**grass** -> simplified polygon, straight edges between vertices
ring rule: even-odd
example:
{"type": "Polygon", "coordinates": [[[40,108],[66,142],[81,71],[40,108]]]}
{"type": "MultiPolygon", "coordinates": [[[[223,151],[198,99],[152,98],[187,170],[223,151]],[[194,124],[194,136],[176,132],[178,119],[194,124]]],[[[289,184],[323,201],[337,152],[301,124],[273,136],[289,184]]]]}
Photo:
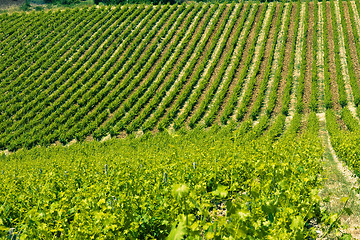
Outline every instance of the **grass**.
{"type": "MultiPolygon", "coordinates": [[[[345,164],[339,161],[331,148],[330,142],[327,131],[325,130],[325,126],[321,126],[320,133],[323,139],[324,149],[323,165],[324,169],[323,173],[324,187],[320,193],[320,197],[324,200],[324,208],[332,213],[341,214],[340,218],[342,229],[338,234],[346,233],[351,234],[353,238],[360,239],[360,227],[353,227],[356,226],[360,226],[360,203],[359,196],[354,189],[354,184],[349,181],[350,173],[345,164]],[[349,198],[344,210],[344,198],[346,198],[349,197],[349,198]]],[[[328,236],[327,239],[337,239],[337,233],[328,236]]]]}

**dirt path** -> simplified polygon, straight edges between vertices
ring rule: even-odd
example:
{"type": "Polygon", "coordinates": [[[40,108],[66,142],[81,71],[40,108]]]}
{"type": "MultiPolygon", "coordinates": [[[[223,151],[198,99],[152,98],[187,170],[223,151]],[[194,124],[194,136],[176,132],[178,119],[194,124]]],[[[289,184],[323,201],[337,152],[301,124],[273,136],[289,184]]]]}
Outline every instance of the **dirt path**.
{"type": "MultiPolygon", "coordinates": [[[[324,184],[324,188],[321,190],[320,195],[322,199],[327,199],[323,207],[332,212],[341,212],[343,204],[340,200],[344,197],[348,197],[352,187],[356,186],[357,180],[353,173],[351,173],[345,164],[339,160],[332,146],[329,133],[326,128],[325,108],[324,101],[324,49],[323,44],[324,40],[323,37],[324,25],[323,18],[324,10],[322,7],[322,3],[319,3],[318,22],[318,52],[316,57],[319,81],[319,113],[317,114],[320,124],[320,130],[319,134],[323,144],[324,150],[323,163],[324,161],[324,174],[322,177],[325,179],[324,184]]],[[[349,228],[344,231],[353,235],[351,237],[358,239],[360,238],[360,231],[354,227],[360,225],[359,211],[360,209],[359,197],[353,191],[347,207],[351,208],[353,212],[357,212],[358,213],[350,216],[344,214],[340,217],[343,224],[348,224],[349,228]]]]}
{"type": "MultiPolygon", "coordinates": [[[[320,123],[320,136],[322,140],[324,149],[323,164],[324,162],[324,172],[322,177],[324,178],[324,187],[319,194],[324,201],[323,207],[332,213],[341,213],[343,209],[344,204],[342,200],[343,198],[350,197],[346,207],[350,209],[353,214],[349,215],[344,212],[340,217],[341,224],[344,225],[344,229],[340,231],[351,234],[353,239],[360,239],[360,229],[357,228],[360,226],[360,194],[358,194],[351,188],[358,187],[358,179],[348,168],[345,163],[339,160],[331,144],[329,133],[326,129],[326,125],[325,112],[317,113],[320,123]]],[[[334,240],[335,236],[330,235],[325,238],[334,240]]]]}

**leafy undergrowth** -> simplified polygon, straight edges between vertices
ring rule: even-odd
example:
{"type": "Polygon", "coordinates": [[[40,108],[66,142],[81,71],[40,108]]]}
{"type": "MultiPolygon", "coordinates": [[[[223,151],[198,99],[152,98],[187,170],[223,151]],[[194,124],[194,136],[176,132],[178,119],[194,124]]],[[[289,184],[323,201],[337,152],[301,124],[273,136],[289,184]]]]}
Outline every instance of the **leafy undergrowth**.
{"type": "Polygon", "coordinates": [[[0,156],[0,193],[0,237],[12,237],[16,235],[22,239],[47,239],[51,238],[70,239],[163,239],[235,239],[303,239],[307,237],[317,238],[314,223],[334,226],[336,216],[329,215],[320,208],[321,202],[318,192],[322,180],[318,177],[322,168],[319,160],[322,156],[323,150],[317,135],[308,132],[300,136],[285,136],[276,142],[267,137],[253,138],[242,129],[233,131],[230,127],[220,129],[214,127],[209,130],[196,129],[187,133],[179,131],[175,135],[165,132],[154,135],[147,134],[139,138],[114,139],[104,142],[84,142],[65,147],[39,147],[29,150],[21,150],[9,156],[0,156]]]}

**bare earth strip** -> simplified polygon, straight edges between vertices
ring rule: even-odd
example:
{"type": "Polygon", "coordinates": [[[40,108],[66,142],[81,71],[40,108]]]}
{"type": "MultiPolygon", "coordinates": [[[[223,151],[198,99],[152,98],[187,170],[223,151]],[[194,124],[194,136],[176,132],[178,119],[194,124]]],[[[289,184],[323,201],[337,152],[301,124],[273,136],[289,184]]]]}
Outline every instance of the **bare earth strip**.
{"type": "MultiPolygon", "coordinates": [[[[235,48],[232,55],[230,64],[228,66],[224,74],[224,76],[220,85],[218,88],[217,92],[216,92],[214,97],[209,105],[209,109],[211,109],[211,108],[215,102],[223,88],[224,82],[226,82],[228,80],[229,74],[234,65],[235,59],[236,61],[236,57],[239,53],[239,50],[244,47],[239,44],[243,41],[246,32],[251,26],[251,22],[250,24],[249,20],[251,17],[247,17],[247,20],[241,32],[235,48]]],[[[251,15],[255,14],[253,6],[250,10],[250,11],[248,16],[253,16],[251,15]]],[[[209,111],[204,115],[204,119],[206,118],[210,111],[209,111]]],[[[246,43],[247,42],[243,43],[246,44],[246,43]]],[[[201,121],[205,122],[204,121],[204,120],[201,121]]]]}
{"type": "MultiPolygon", "coordinates": [[[[180,47],[176,47],[175,50],[176,51],[173,51],[170,57],[162,67],[160,71],[158,72],[156,77],[153,83],[151,84],[156,84],[159,82],[163,81],[162,77],[163,73],[167,69],[168,65],[172,63],[174,58],[177,54],[175,53],[179,52],[180,47]]],[[[195,24],[197,21],[201,12],[205,10],[203,8],[202,10],[198,12],[191,24],[184,35],[185,36],[188,36],[192,29],[196,27],[195,24]]],[[[178,46],[181,46],[186,39],[184,36],[179,43],[178,42],[178,46]]],[[[130,111],[129,111],[125,114],[124,118],[126,118],[130,111]]],[[[144,97],[149,89],[147,89],[143,94],[144,97]]],[[[175,25],[168,31],[171,32],[175,25]]],[[[162,88],[160,87],[164,84],[163,82],[159,87],[158,89],[162,88]]],[[[151,71],[150,69],[149,73],[149,75],[151,71]]]]}
{"type": "MultiPolygon", "coordinates": [[[[273,62],[274,55],[270,61],[270,55],[274,44],[276,47],[277,41],[274,43],[275,33],[277,26],[276,25],[278,18],[282,18],[282,23],[279,27],[283,26],[284,20],[284,12],[286,9],[286,5],[280,14],[280,4],[276,4],[273,16],[270,24],[269,31],[267,38],[265,41],[264,51],[258,71],[256,75],[256,80],[253,89],[252,95],[250,100],[248,104],[248,110],[245,114],[243,118],[245,121],[251,117],[254,111],[254,106],[260,97],[259,96],[261,86],[265,81],[268,85],[268,79],[264,79],[267,67],[269,61],[273,62]]],[[[253,120],[253,125],[255,122],[253,120]]],[[[279,35],[279,32],[276,34],[279,35]]]]}
{"type": "Polygon", "coordinates": [[[320,113],[325,111],[324,100],[325,85],[324,78],[324,47],[323,45],[324,41],[323,36],[324,30],[323,13],[324,15],[323,10],[321,2],[318,5],[318,35],[317,39],[318,43],[318,52],[316,57],[318,73],[317,75],[318,77],[319,83],[318,88],[319,86],[319,104],[318,104],[320,113]]]}
{"type": "MultiPolygon", "coordinates": [[[[282,66],[280,80],[276,90],[277,92],[277,96],[275,105],[273,110],[271,114],[271,119],[273,119],[281,112],[283,95],[286,85],[286,81],[289,70],[289,64],[291,59],[292,45],[293,39],[297,37],[296,35],[295,37],[295,23],[294,19],[291,19],[289,24],[288,35],[287,39],[285,42],[285,46],[283,64],[282,66]]],[[[298,5],[294,3],[289,3],[293,5],[292,7],[291,16],[295,16],[297,13],[298,9],[298,5]]]]}
{"type": "MultiPolygon", "coordinates": [[[[256,74],[255,69],[255,63],[261,60],[260,57],[259,53],[266,41],[264,41],[265,35],[265,29],[271,19],[270,18],[270,14],[274,5],[273,3],[270,3],[269,7],[266,11],[265,16],[261,30],[255,47],[253,60],[252,62],[246,78],[244,82],[244,88],[243,86],[241,93],[240,91],[239,99],[236,105],[236,106],[240,106],[241,103],[249,83],[249,81],[254,74],[256,74]]],[[[236,121],[236,117],[238,112],[238,108],[236,108],[231,118],[236,121]]]]}
{"type": "MultiPolygon", "coordinates": [[[[206,27],[206,28],[195,48],[189,59],[178,76],[174,83],[171,87],[166,93],[165,97],[162,99],[167,99],[172,92],[175,91],[176,87],[178,86],[179,82],[183,77],[186,72],[186,71],[190,66],[191,63],[196,56],[197,53],[200,46],[207,36],[210,29],[210,27],[206,27]]],[[[208,26],[215,24],[214,21],[219,14],[220,12],[218,7],[213,16],[210,21],[209,20],[208,26]]],[[[160,108],[165,102],[166,101],[161,101],[159,105],[160,108]]],[[[149,117],[149,119],[151,119],[155,113],[154,111],[149,117]]],[[[191,28],[192,27],[188,28],[191,29],[191,28]]]]}
{"type": "MultiPolygon", "coordinates": [[[[359,26],[358,24],[354,24],[356,27],[355,31],[353,31],[352,24],[353,19],[350,15],[350,7],[352,11],[352,7],[347,2],[343,2],[344,15],[347,26],[347,29],[345,30],[345,34],[348,34],[348,40],[351,59],[353,66],[354,72],[356,76],[360,76],[360,64],[359,59],[360,55],[357,54],[356,46],[355,33],[359,35],[359,26]]],[[[360,82],[357,82],[358,87],[360,88],[360,82]]],[[[356,18],[354,22],[356,23],[356,18]]]]}
{"type": "Polygon", "coordinates": [[[290,100],[289,113],[285,120],[285,129],[289,126],[294,114],[295,114],[296,96],[297,89],[298,85],[298,81],[300,74],[300,70],[302,61],[301,57],[301,53],[303,49],[304,33],[304,25],[305,15],[306,3],[301,4],[300,19],[299,28],[295,49],[295,59],[294,66],[293,79],[292,88],[290,96],[290,100]]]}
{"type": "MultiPolygon", "coordinates": [[[[307,115],[311,112],[309,107],[311,95],[312,91],[311,92],[312,80],[312,68],[314,59],[313,52],[313,46],[314,38],[313,40],[314,28],[314,4],[316,3],[310,2],[308,7],[309,15],[309,19],[307,35],[306,43],[305,43],[307,47],[306,59],[307,59],[306,63],[307,63],[305,70],[304,83],[304,92],[303,97],[304,111],[307,115]]],[[[307,123],[307,119],[305,122],[307,123]]]]}
{"type": "Polygon", "coordinates": [[[350,81],[348,66],[347,60],[346,57],[346,52],[344,38],[343,34],[344,34],[343,28],[342,28],[340,11],[339,6],[337,1],[334,2],[335,7],[336,21],[338,27],[339,37],[340,38],[336,40],[339,42],[339,52],[341,64],[341,68],[344,81],[345,85],[345,90],[347,95],[348,107],[354,117],[359,121],[360,121],[356,113],[356,108],[354,103],[354,99],[351,88],[350,81]]]}
{"type": "Polygon", "coordinates": [[[337,111],[341,110],[341,106],[339,102],[339,96],[338,85],[336,79],[336,69],[335,60],[334,41],[333,30],[331,22],[332,20],[330,5],[331,4],[326,4],[324,15],[325,13],[327,20],[327,26],[323,26],[327,28],[328,36],[328,38],[323,40],[328,42],[328,48],[329,54],[328,58],[329,64],[329,74],[331,83],[330,88],[332,99],[331,98],[332,101],[333,109],[337,111]]]}
{"type": "MultiPolygon", "coordinates": [[[[279,35],[278,40],[278,42],[275,48],[274,58],[271,72],[270,77],[266,91],[265,90],[264,102],[260,113],[258,119],[261,119],[265,113],[266,110],[268,106],[270,96],[270,92],[272,88],[274,80],[276,70],[277,70],[279,63],[279,56],[280,58],[279,52],[281,48],[285,43],[284,34],[285,24],[285,20],[286,16],[290,10],[291,8],[291,4],[286,4],[282,19],[282,24],[279,35]]],[[[254,121],[254,125],[255,124],[259,123],[256,121],[254,121]]]]}
{"type": "Polygon", "coordinates": [[[355,1],[351,1],[352,9],[353,7],[354,17],[357,24],[356,25],[359,35],[360,33],[360,19],[357,7],[355,3],[355,1]]]}
{"type": "MultiPolygon", "coordinates": [[[[189,97],[188,100],[190,99],[194,92],[196,92],[197,88],[199,87],[202,80],[207,74],[210,69],[210,68],[212,65],[212,63],[219,53],[219,52],[221,45],[222,41],[223,42],[226,31],[233,20],[236,10],[237,9],[233,9],[233,10],[230,17],[227,22],[223,32],[221,35],[220,40],[219,38],[218,43],[215,48],[213,53],[208,61],[208,63],[203,72],[197,84],[193,89],[192,93],[189,97]]],[[[188,103],[188,101],[186,101],[182,108],[180,110],[178,114],[178,116],[181,116],[186,108],[188,103]]]]}

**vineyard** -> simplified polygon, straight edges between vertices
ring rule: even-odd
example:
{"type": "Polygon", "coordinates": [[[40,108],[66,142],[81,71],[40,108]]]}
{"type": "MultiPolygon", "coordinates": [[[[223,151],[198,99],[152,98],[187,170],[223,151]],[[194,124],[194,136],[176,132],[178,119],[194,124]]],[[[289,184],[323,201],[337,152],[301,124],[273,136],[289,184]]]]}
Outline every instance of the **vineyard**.
{"type": "MultiPolygon", "coordinates": [[[[324,239],[333,234],[342,234],[342,213],[331,212],[320,193],[326,184],[324,163],[331,157],[360,177],[360,1],[349,1],[266,3],[249,2],[225,4],[139,5],[107,6],[21,13],[0,13],[0,238],[21,239],[165,239],[324,239]]],[[[345,196],[341,201],[347,214],[352,211],[346,206],[351,199],[345,196]]],[[[348,226],[354,230],[360,226],[360,217],[348,226]]],[[[351,186],[356,189],[357,176],[350,176],[354,181],[351,186]]]]}

